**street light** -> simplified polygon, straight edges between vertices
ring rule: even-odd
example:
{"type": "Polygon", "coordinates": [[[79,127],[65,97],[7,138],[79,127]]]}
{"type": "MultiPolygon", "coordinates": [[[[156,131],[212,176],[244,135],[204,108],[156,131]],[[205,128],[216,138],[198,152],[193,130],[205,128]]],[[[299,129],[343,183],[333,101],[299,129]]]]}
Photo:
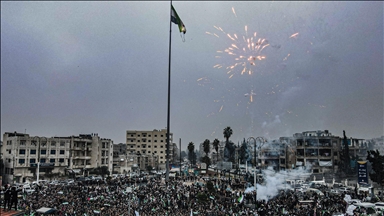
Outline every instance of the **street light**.
{"type": "Polygon", "coordinates": [[[255,194],[255,207],[256,209],[257,193],[257,176],[256,172],[257,168],[257,156],[256,152],[257,144],[257,140],[259,140],[261,144],[260,146],[259,144],[259,150],[262,147],[267,140],[265,138],[261,137],[253,138],[255,137],[249,137],[247,140],[248,145],[250,145],[250,140],[252,139],[254,142],[254,147],[253,145],[254,151],[255,164],[254,177],[255,194]]]}
{"type": "Polygon", "coordinates": [[[37,164],[37,168],[36,172],[37,178],[37,184],[39,184],[39,177],[40,161],[40,151],[41,139],[45,139],[45,143],[44,141],[43,146],[45,146],[47,142],[47,138],[45,137],[40,137],[36,136],[32,138],[31,143],[31,144],[36,146],[38,147],[37,154],[38,152],[37,161],[38,159],[37,164]],[[36,144],[35,139],[38,139],[38,144],[36,144]]]}

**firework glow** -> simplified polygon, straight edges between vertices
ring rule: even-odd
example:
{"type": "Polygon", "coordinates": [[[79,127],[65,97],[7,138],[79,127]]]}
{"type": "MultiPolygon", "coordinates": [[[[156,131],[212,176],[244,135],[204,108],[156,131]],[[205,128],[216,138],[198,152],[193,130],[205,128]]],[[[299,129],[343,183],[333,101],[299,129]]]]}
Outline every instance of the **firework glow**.
{"type": "MultiPolygon", "coordinates": [[[[223,34],[225,38],[229,39],[230,44],[225,49],[217,51],[216,58],[223,58],[224,56],[228,56],[233,57],[235,61],[230,65],[217,64],[212,67],[219,69],[225,67],[230,78],[232,78],[239,70],[241,75],[245,74],[252,75],[253,71],[253,67],[257,65],[259,61],[263,61],[267,57],[263,54],[263,50],[267,48],[270,45],[267,39],[259,37],[257,37],[257,32],[253,32],[250,37],[248,34],[248,26],[244,27],[244,35],[239,35],[235,33],[230,34],[226,32],[220,27],[214,26],[215,29],[219,31],[223,34]]],[[[220,38],[216,33],[206,32],[208,34],[220,38]]],[[[236,15],[233,7],[232,9],[234,14],[236,15]]]]}

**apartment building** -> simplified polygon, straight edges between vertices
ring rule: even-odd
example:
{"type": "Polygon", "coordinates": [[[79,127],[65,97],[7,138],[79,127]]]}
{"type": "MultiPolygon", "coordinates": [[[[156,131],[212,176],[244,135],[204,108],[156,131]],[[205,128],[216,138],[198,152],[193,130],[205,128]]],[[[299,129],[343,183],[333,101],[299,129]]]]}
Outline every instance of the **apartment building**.
{"type": "Polygon", "coordinates": [[[279,162],[279,169],[282,170],[287,170],[292,169],[296,167],[296,149],[295,140],[291,137],[280,137],[279,141],[280,143],[279,162]]]}
{"type": "Polygon", "coordinates": [[[78,174],[87,175],[87,171],[91,169],[104,166],[108,167],[108,171],[112,174],[113,158],[113,141],[110,139],[100,138],[96,132],[91,134],[81,134],[78,136],[71,136],[71,154],[69,166],[69,170],[73,172],[78,174]]]}
{"type": "Polygon", "coordinates": [[[328,173],[333,172],[334,174],[337,170],[337,165],[340,160],[339,153],[341,149],[341,140],[339,136],[334,136],[327,130],[322,131],[318,130],[319,131],[308,131],[294,134],[293,136],[296,142],[296,166],[298,167],[302,166],[310,168],[312,171],[312,173],[328,173]]]}
{"type": "MultiPolygon", "coordinates": [[[[165,169],[166,164],[167,138],[167,129],[156,130],[151,131],[147,131],[127,130],[126,133],[127,155],[141,155],[140,158],[149,156],[153,155],[158,157],[158,163],[159,169],[165,169]]],[[[173,135],[174,134],[170,133],[169,160],[170,162],[173,161],[173,135]]],[[[142,169],[141,165],[139,169],[142,169]]],[[[142,170],[146,170],[145,168],[142,170]]],[[[144,163],[145,165],[145,158],[144,163]]]]}
{"type": "Polygon", "coordinates": [[[1,151],[4,162],[4,173],[3,182],[10,183],[20,183],[28,181],[35,181],[37,176],[37,163],[40,162],[39,173],[39,178],[42,179],[54,176],[64,175],[69,172],[73,172],[79,174],[84,174],[87,169],[91,169],[100,166],[107,166],[110,171],[112,171],[112,141],[109,139],[101,139],[97,134],[61,137],[50,137],[30,136],[29,134],[13,132],[6,132],[3,136],[4,145],[1,151]]]}

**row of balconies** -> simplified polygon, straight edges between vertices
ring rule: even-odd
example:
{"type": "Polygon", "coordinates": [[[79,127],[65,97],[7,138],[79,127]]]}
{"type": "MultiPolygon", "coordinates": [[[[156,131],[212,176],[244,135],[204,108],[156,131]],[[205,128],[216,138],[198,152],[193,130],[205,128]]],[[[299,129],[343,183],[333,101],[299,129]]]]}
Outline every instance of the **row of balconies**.
{"type": "Polygon", "coordinates": [[[75,165],[74,163],[72,166],[73,169],[75,169],[88,168],[86,169],[94,168],[94,166],[90,165],[84,165],[86,166],[79,164],[75,165]]]}
{"type": "MultiPolygon", "coordinates": [[[[296,157],[302,158],[307,157],[313,157],[318,158],[316,157],[323,158],[331,158],[332,156],[330,153],[329,155],[323,154],[320,155],[316,154],[309,153],[305,154],[296,154],[296,157]]],[[[333,156],[336,157],[337,159],[337,156],[333,156]]]]}

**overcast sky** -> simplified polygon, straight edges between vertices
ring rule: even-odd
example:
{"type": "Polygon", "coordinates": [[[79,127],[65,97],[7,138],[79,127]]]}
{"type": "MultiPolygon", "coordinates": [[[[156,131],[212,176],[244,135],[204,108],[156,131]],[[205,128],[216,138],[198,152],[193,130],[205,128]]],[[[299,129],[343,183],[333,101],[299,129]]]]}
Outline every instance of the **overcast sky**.
{"type": "MultiPolygon", "coordinates": [[[[172,3],[188,30],[183,43],[176,25],[172,24],[171,93],[171,131],[174,135],[174,142],[178,143],[181,137],[183,150],[189,142],[200,143],[207,139],[224,140],[223,129],[228,126],[234,130],[231,139],[235,143],[251,136],[263,136],[270,139],[310,130],[328,130],[335,135],[341,136],[344,129],[348,137],[363,138],[381,137],[383,133],[383,2],[221,2],[177,2],[172,3]],[[248,50],[243,36],[266,46],[263,50],[248,50]],[[242,55],[248,57],[264,56],[263,60],[235,60],[242,55]],[[228,55],[224,50],[231,46],[235,55],[228,55]],[[236,65],[231,71],[226,68],[236,65]],[[245,66],[247,73],[241,74],[245,66]]],[[[167,127],[167,97],[168,75],[170,2],[61,2],[7,2],[1,2],[1,132],[26,132],[34,136],[68,136],[86,133],[97,133],[103,138],[110,138],[116,143],[125,142],[125,131],[163,129],[167,127]]]]}

